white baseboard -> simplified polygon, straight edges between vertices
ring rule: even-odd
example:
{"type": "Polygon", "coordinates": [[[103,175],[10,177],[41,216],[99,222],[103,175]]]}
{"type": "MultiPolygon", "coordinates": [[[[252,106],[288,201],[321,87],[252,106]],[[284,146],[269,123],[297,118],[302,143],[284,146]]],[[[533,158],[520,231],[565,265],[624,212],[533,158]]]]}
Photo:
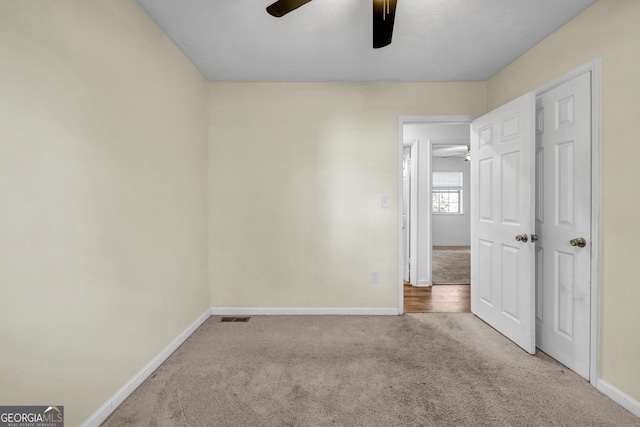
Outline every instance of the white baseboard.
{"type": "Polygon", "coordinates": [[[417,285],[417,287],[427,287],[431,286],[431,284],[429,280],[418,280],[417,285]]]}
{"type": "Polygon", "coordinates": [[[82,427],[99,427],[115,409],[161,365],[190,335],[211,316],[211,309],[207,309],[202,315],[157,355],[131,379],[102,405],[79,426],[82,427]]]}
{"type": "Polygon", "coordinates": [[[301,308],[289,307],[211,307],[211,315],[399,315],[398,307],[366,308],[368,307],[336,307],[332,308],[328,307],[303,307],[301,308]]]}
{"type": "Polygon", "coordinates": [[[598,379],[597,384],[597,390],[610,398],[615,402],[630,412],[640,418],[640,403],[604,380],[598,379]]]}

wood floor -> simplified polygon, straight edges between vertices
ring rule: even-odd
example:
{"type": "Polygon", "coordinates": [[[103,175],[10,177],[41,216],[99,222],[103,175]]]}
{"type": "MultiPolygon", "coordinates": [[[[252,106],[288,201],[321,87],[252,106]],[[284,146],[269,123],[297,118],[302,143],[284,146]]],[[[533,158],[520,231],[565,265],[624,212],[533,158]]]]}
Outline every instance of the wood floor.
{"type": "Polygon", "coordinates": [[[404,287],[404,313],[467,313],[471,311],[470,302],[470,285],[436,285],[429,287],[415,287],[405,284],[404,287]]]}

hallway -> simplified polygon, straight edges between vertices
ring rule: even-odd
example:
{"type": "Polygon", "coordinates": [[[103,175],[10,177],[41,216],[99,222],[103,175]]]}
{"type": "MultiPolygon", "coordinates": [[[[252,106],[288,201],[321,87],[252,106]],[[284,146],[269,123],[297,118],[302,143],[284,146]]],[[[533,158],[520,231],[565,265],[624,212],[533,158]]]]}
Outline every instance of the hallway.
{"type": "Polygon", "coordinates": [[[414,287],[405,283],[404,288],[404,313],[470,313],[470,285],[436,285],[429,287],[414,287]]]}

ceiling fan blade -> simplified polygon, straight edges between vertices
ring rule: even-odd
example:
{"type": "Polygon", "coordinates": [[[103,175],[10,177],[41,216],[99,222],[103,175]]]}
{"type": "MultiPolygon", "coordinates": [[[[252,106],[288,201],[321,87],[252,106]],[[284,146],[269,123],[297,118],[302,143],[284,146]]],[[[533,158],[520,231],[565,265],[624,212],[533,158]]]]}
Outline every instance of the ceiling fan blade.
{"type": "Polygon", "coordinates": [[[380,48],[389,45],[392,40],[393,29],[397,0],[373,0],[373,48],[380,48]]]}
{"type": "Polygon", "coordinates": [[[311,1],[312,0],[279,0],[266,8],[267,12],[271,15],[275,17],[281,17],[290,12],[311,1]]]}
{"type": "Polygon", "coordinates": [[[434,144],[433,152],[440,152],[444,153],[447,152],[466,153],[467,149],[466,150],[466,146],[450,145],[436,145],[434,144]]]}

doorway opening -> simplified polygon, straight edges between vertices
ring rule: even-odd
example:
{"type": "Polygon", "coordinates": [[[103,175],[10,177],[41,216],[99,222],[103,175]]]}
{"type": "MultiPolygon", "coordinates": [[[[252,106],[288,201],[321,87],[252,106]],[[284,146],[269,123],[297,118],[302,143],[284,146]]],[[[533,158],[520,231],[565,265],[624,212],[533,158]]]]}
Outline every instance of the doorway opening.
{"type": "Polygon", "coordinates": [[[403,126],[402,189],[403,287],[402,297],[406,312],[422,313],[437,312],[470,312],[470,171],[468,156],[471,116],[454,116],[450,117],[424,118],[415,122],[405,122],[403,126]]]}

